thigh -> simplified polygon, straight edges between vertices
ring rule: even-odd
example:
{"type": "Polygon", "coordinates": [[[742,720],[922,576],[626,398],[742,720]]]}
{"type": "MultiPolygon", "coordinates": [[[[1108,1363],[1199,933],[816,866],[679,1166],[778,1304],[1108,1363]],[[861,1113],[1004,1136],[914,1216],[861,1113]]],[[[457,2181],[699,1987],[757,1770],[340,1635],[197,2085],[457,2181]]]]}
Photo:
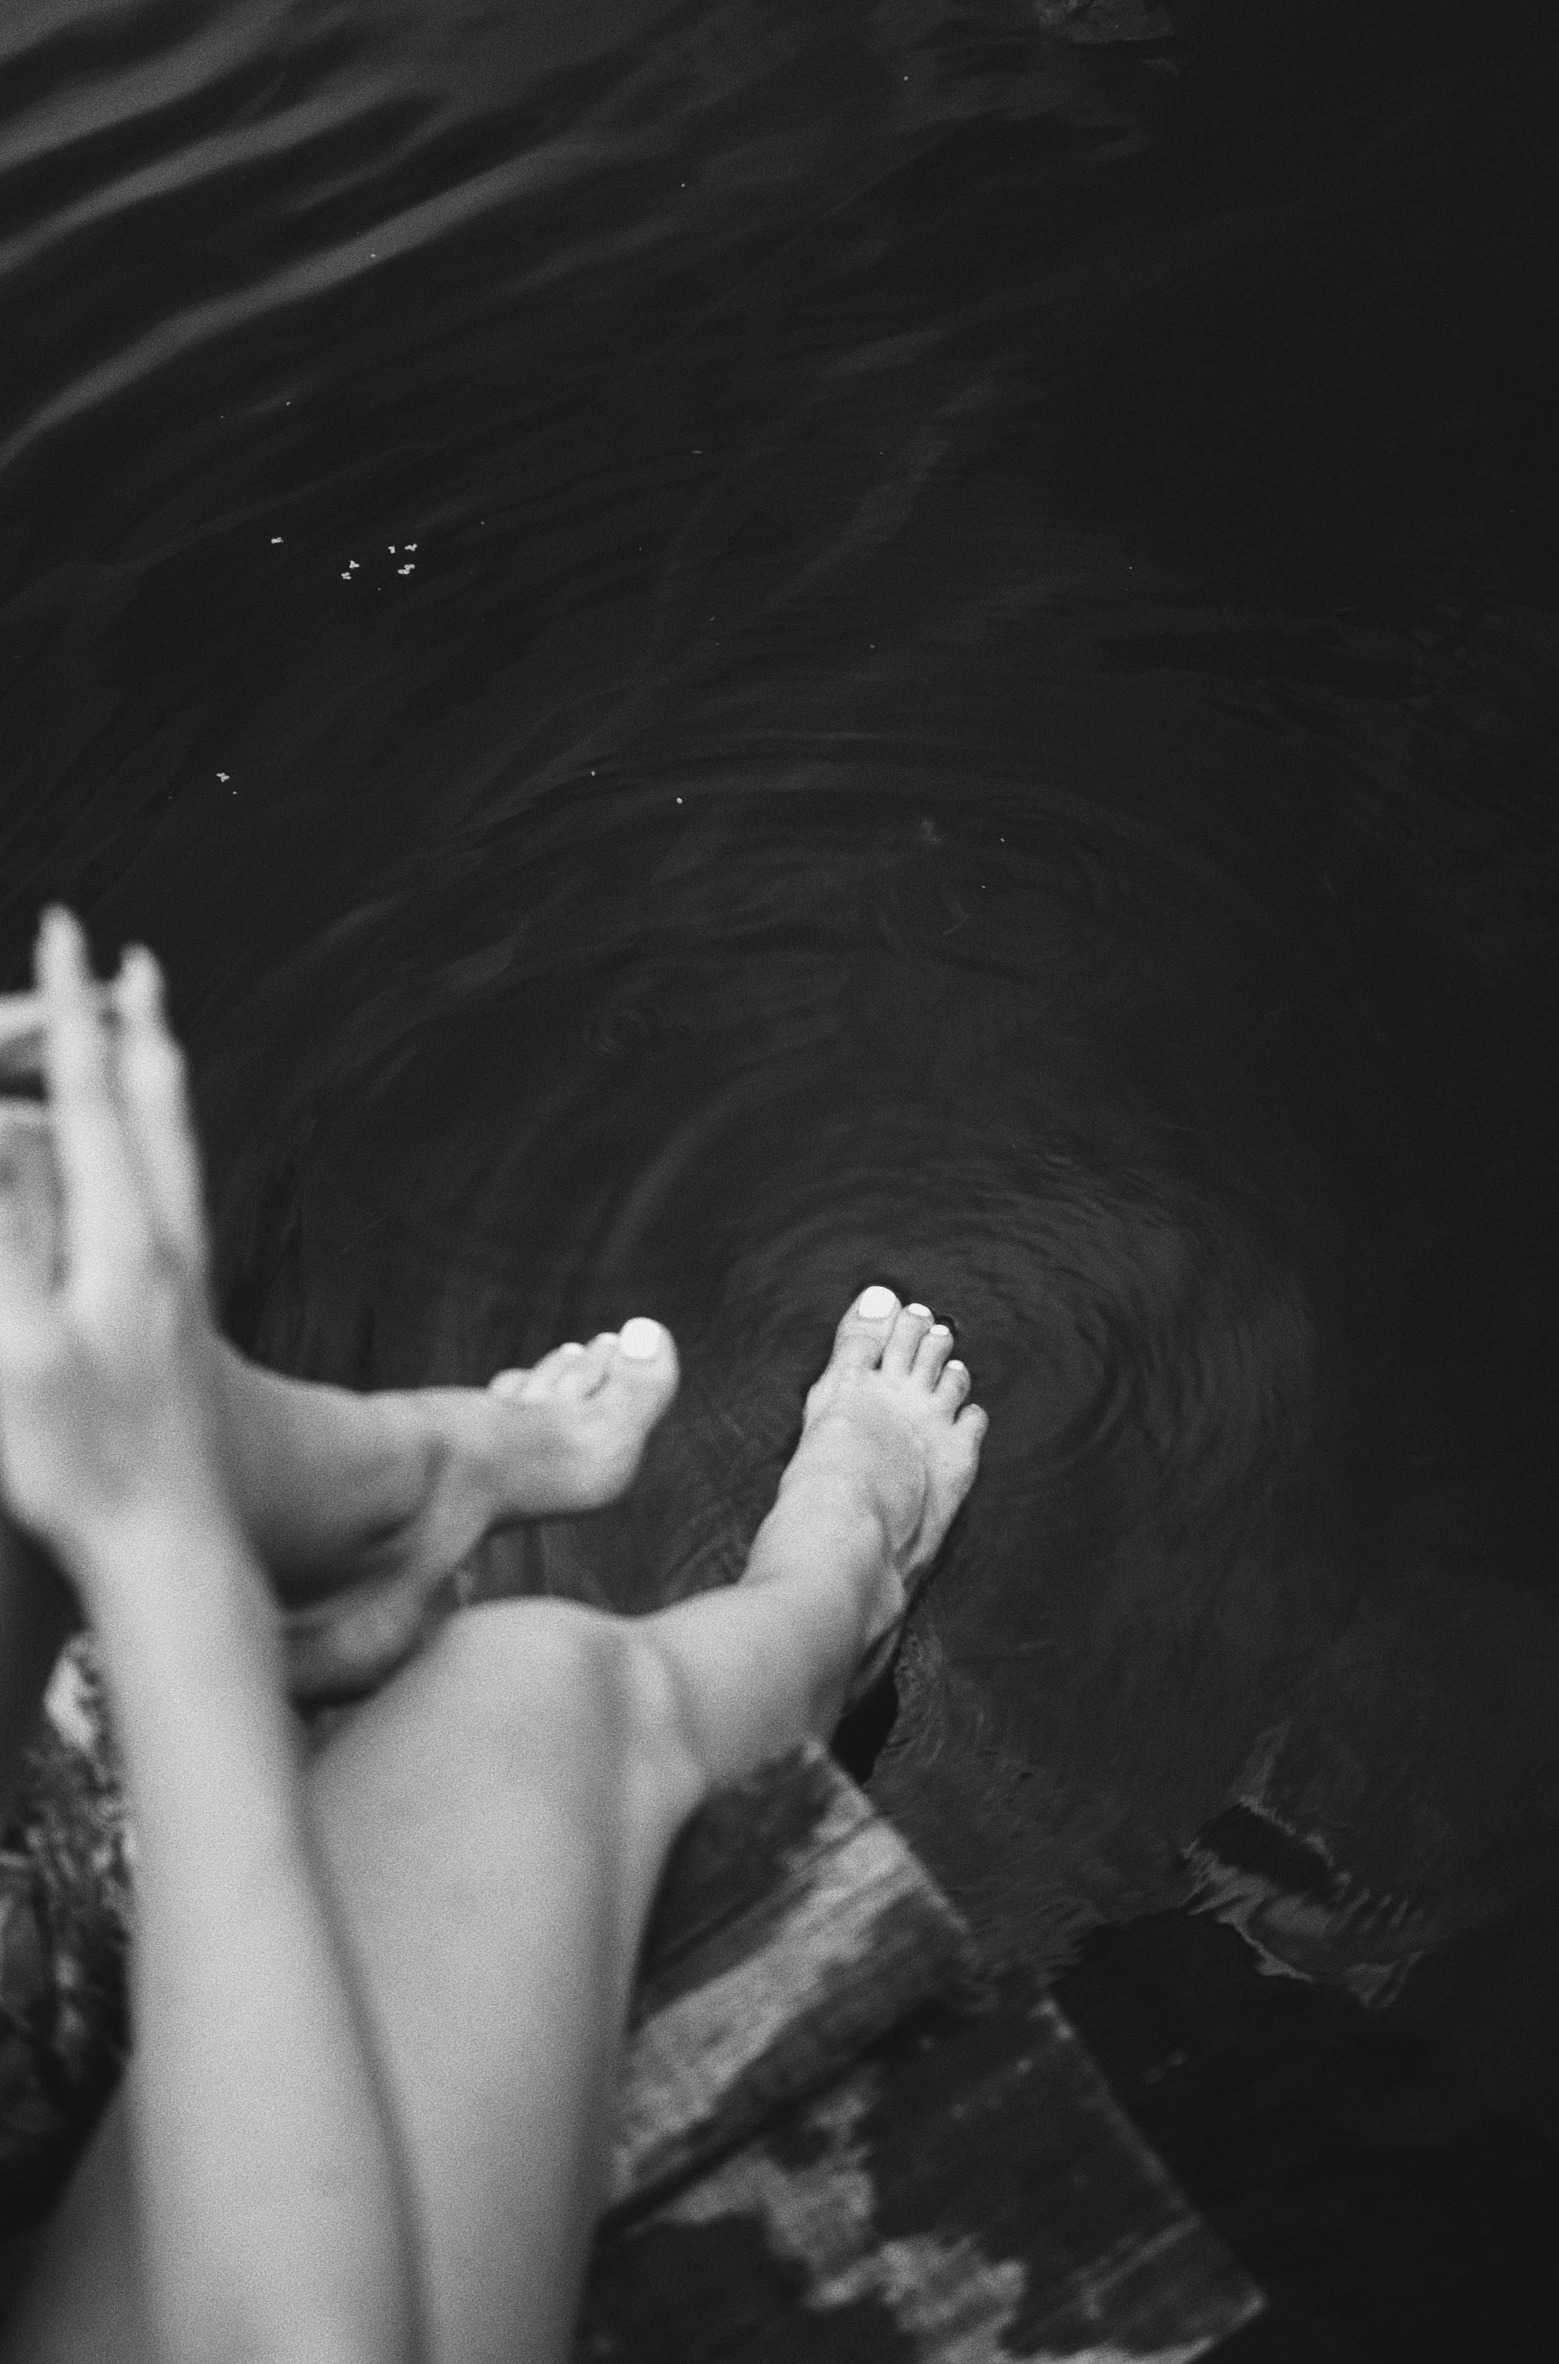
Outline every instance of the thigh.
{"type": "MultiPolygon", "coordinates": [[[[634,1963],[666,1849],[700,1792],[698,1775],[661,1728],[620,1622],[559,1602],[501,1602],[461,1613],[423,1655],[337,1730],[309,1770],[316,1837],[400,2132],[422,2253],[435,2364],[494,2364],[564,2355],[591,2229],[634,1963]]],[[[66,2198],[5,2347],[6,2364],[153,2364],[138,2283],[126,2097],[120,2093],[66,2198]]]]}

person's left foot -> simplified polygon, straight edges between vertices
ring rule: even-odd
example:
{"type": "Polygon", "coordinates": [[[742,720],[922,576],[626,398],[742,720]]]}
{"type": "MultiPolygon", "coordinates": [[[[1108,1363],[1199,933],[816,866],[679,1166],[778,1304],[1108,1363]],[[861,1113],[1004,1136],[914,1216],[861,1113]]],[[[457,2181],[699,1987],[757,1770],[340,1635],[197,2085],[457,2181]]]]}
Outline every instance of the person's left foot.
{"type": "Polygon", "coordinates": [[[670,1332],[647,1317],[634,1317],[618,1333],[602,1333],[587,1345],[565,1344],[532,1368],[498,1372],[485,1391],[498,1413],[489,1448],[498,1486],[491,1524],[580,1514],[605,1507],[622,1496],[635,1476],[649,1435],[671,1404],[678,1384],[678,1363],[670,1332]]]}
{"type": "Polygon", "coordinates": [[[290,1695],[302,1702],[359,1695],[387,1677],[453,1605],[453,1577],[488,1534],[510,1524],[591,1513],[621,1498],[633,1481],[649,1436],[676,1394],[679,1367],[671,1335],[660,1323],[636,1316],[619,1331],[557,1348],[531,1369],[504,1369],[483,1389],[429,1389],[414,1399],[432,1423],[441,1448],[427,1497],[412,1518],[377,1542],[355,1569],[291,1575],[280,1585],[290,1695]]]}

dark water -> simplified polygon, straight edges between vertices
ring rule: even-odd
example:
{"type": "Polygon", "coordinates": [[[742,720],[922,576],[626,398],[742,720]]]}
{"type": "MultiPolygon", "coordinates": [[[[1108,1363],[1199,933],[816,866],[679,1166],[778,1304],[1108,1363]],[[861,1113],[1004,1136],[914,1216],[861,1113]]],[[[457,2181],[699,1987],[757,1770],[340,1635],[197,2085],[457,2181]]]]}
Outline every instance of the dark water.
{"type": "Polygon", "coordinates": [[[473,1377],[643,1308],[676,1327],[688,1383],[627,1511],[501,1556],[486,1575],[641,1603],[736,1570],[844,1297],[883,1277],[952,1318],[993,1422],[984,1475],[883,1710],[849,1744],[991,1946],[1044,1962],[1132,2108],[1277,2302],[1228,2352],[1261,2358],[1541,2354],[1559,2237],[1559,1575],[1555,723],[1554,41],[1547,12],[1324,0],[1066,11],[999,0],[538,0],[523,10],[460,0],[8,0],[0,24],[0,942],[16,983],[39,901],[68,894],[108,950],[141,934],[165,952],[196,1061],[231,1329],[279,1365],[365,1384],[473,1377]]]}

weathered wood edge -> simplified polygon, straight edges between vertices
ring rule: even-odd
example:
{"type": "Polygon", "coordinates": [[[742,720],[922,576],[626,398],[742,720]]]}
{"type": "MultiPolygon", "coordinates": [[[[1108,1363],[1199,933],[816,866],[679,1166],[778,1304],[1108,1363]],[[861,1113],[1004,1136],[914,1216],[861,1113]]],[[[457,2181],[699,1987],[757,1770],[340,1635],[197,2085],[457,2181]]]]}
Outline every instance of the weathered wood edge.
{"type": "Polygon", "coordinates": [[[801,2354],[820,2364],[1051,2364],[1103,2357],[1183,2364],[1248,2322],[1265,2304],[1259,2291],[1194,2211],[1118,2106],[1090,2057],[1027,1969],[1005,1973],[978,2009],[930,2005],[875,2044],[844,2076],[773,2113],[758,2134],[650,2210],[602,2234],[588,2279],[575,2358],[653,2364],[767,2364],[801,2354]]]}
{"type": "Polygon", "coordinates": [[[612,2216],[647,2204],[744,2140],[772,2109],[840,2073],[867,2044],[932,1997],[973,1987],[977,1964],[968,1931],[905,1843],[821,1749],[809,1748],[715,1802],[672,1864],[651,1929],[622,2070],[605,2205],[612,2216]]]}

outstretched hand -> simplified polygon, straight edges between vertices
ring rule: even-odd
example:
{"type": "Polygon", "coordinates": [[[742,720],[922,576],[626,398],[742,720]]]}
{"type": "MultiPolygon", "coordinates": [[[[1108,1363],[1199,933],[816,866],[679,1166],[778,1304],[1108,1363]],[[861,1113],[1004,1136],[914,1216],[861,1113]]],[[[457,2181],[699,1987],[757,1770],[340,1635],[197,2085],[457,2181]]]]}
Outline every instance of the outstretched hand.
{"type": "Polygon", "coordinates": [[[54,910],[43,923],[35,961],[44,1024],[43,1061],[61,1198],[59,1271],[42,1270],[24,1206],[0,1171],[0,1488],[13,1515],[52,1548],[77,1583],[89,1583],[102,1541],[152,1514],[231,1519],[207,1299],[207,1247],[199,1164],[187,1102],[182,1057],[164,1022],[160,971],[148,952],[127,951],[111,998],[92,979],[83,932],[68,914],[54,910]]]}

